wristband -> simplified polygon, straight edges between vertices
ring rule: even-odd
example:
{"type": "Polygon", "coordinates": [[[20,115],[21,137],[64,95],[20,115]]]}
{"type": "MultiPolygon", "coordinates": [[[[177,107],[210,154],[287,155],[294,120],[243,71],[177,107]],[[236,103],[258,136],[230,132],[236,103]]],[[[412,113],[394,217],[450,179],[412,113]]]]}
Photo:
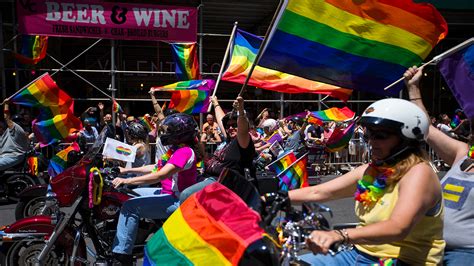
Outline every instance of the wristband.
{"type": "Polygon", "coordinates": [[[410,98],[410,101],[420,100],[423,98],[420,97],[416,97],[418,98],[410,98]]]}
{"type": "Polygon", "coordinates": [[[216,108],[220,106],[219,104],[215,105],[214,104],[214,108],[216,108]]]}

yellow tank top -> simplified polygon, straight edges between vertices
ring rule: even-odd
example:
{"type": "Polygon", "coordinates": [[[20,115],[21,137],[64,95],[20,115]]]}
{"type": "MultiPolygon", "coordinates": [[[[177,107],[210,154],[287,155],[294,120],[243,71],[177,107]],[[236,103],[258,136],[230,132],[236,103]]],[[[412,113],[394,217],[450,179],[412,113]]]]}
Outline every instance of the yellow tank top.
{"type": "MultiPolygon", "coordinates": [[[[442,203],[440,209],[432,216],[425,215],[421,220],[412,230],[404,240],[387,244],[371,245],[356,245],[357,249],[367,254],[381,258],[397,258],[406,263],[413,265],[432,265],[441,264],[445,245],[442,235],[443,225],[443,218],[444,208],[442,203]]],[[[365,207],[356,200],[355,208],[355,212],[358,217],[360,222],[359,226],[363,226],[389,219],[398,199],[398,192],[399,182],[387,188],[387,192],[373,206],[365,207]]]]}

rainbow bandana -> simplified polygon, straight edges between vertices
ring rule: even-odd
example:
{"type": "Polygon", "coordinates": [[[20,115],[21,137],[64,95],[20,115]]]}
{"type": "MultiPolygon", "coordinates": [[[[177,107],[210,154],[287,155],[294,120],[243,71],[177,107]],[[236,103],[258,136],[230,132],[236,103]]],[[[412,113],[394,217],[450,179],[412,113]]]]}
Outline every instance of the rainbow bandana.
{"type": "Polygon", "coordinates": [[[365,207],[377,202],[385,194],[387,185],[387,178],[392,175],[395,171],[393,167],[385,166],[376,166],[372,163],[370,163],[361,180],[358,181],[357,186],[357,190],[354,195],[355,200],[361,202],[365,207]]]}

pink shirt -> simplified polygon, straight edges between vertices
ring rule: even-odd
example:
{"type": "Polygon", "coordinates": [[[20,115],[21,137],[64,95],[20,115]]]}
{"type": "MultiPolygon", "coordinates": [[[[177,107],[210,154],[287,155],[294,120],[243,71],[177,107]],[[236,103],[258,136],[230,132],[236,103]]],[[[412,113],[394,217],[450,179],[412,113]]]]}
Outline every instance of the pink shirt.
{"type": "Polygon", "coordinates": [[[171,177],[161,181],[162,185],[162,194],[173,194],[179,197],[179,193],[188,187],[196,183],[197,175],[196,158],[193,150],[189,147],[182,147],[175,151],[171,156],[167,163],[170,163],[179,168],[182,169],[181,171],[171,177]]]}

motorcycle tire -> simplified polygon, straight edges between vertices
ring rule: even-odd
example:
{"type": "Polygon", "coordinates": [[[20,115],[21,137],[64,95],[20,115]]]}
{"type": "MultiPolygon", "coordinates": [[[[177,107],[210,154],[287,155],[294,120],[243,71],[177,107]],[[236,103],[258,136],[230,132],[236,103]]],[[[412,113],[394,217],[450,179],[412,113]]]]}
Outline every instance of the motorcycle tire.
{"type": "Polygon", "coordinates": [[[43,215],[51,215],[51,210],[47,210],[43,213],[41,213],[46,201],[46,196],[36,196],[38,197],[25,198],[21,198],[18,202],[15,208],[15,219],[17,220],[25,218],[42,214],[43,215]]]}
{"type": "MultiPolygon", "coordinates": [[[[2,250],[0,252],[0,265],[19,266],[32,266],[35,264],[36,258],[40,253],[45,244],[45,241],[35,240],[28,241],[21,241],[6,245],[7,246],[2,246],[2,250]]],[[[69,257],[67,253],[60,249],[61,248],[56,247],[48,255],[44,264],[42,264],[46,266],[67,265],[69,261],[69,257]]]]}
{"type": "Polygon", "coordinates": [[[28,187],[36,185],[40,185],[46,183],[41,179],[35,176],[33,176],[26,174],[14,174],[9,176],[8,176],[5,183],[7,195],[9,199],[14,201],[18,201],[19,197],[18,197],[21,192],[28,187]]]}

